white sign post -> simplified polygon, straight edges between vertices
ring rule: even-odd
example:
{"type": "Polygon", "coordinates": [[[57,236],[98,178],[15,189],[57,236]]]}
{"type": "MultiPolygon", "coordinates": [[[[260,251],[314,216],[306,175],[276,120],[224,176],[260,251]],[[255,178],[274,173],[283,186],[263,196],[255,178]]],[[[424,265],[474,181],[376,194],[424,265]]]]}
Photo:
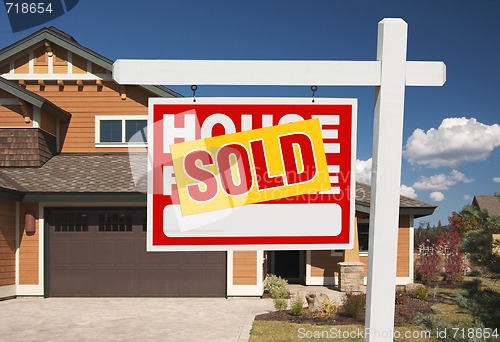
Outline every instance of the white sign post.
{"type": "Polygon", "coordinates": [[[368,284],[367,292],[366,331],[365,341],[392,341],[394,325],[394,301],[396,277],[397,239],[398,229],[404,99],[405,86],[442,86],[446,78],[446,68],[443,62],[406,62],[407,24],[401,19],[384,19],[379,23],[377,61],[222,61],[184,60],[116,60],[113,69],[113,77],[120,84],[212,85],[278,85],[375,86],[377,93],[375,107],[374,124],[372,192],[370,214],[370,233],[368,284]]]}

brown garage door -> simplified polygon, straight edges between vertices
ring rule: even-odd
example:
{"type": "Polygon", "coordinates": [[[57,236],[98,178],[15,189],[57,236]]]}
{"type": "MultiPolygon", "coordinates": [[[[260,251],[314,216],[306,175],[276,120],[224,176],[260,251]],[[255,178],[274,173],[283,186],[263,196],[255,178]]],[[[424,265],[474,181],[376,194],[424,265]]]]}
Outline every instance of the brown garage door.
{"type": "Polygon", "coordinates": [[[146,252],[146,210],[142,208],[127,209],[50,209],[46,214],[49,230],[48,280],[49,296],[116,296],[120,297],[141,296],[189,297],[223,297],[226,293],[226,252],[146,252]]]}

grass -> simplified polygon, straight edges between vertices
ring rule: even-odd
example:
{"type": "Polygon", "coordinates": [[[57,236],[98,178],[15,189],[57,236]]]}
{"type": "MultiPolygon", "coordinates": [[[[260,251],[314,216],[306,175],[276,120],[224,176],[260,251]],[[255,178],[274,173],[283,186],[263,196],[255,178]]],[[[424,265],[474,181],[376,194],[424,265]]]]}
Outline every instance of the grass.
{"type": "MultiPolygon", "coordinates": [[[[251,331],[250,342],[285,341],[331,341],[333,338],[336,341],[363,341],[363,338],[340,338],[337,336],[352,333],[355,337],[358,331],[363,331],[365,327],[361,325],[337,326],[301,324],[273,321],[255,321],[251,331]]],[[[431,306],[442,322],[466,327],[473,325],[474,319],[470,314],[466,308],[460,308],[453,300],[458,293],[467,297],[467,291],[459,287],[455,288],[439,287],[435,288],[431,287],[429,295],[431,298],[436,290],[436,294],[449,299],[449,303],[438,303],[431,306]]],[[[396,330],[402,335],[409,332],[419,333],[422,329],[413,322],[408,322],[408,325],[403,327],[396,327],[396,330]]],[[[482,285],[500,291],[500,282],[496,282],[489,278],[481,277],[482,285]]],[[[407,339],[401,338],[396,341],[436,341],[436,339],[421,338],[417,339],[413,338],[407,339]]],[[[476,279],[472,277],[465,277],[464,281],[470,281],[476,279]]]]}
{"type": "MultiPolygon", "coordinates": [[[[365,339],[357,337],[359,333],[364,331],[364,326],[359,325],[323,326],[273,321],[255,321],[251,331],[250,342],[267,342],[288,341],[292,342],[299,341],[352,341],[363,341],[365,339]]],[[[414,326],[409,326],[405,327],[396,327],[396,331],[403,336],[406,334],[410,337],[414,334],[419,334],[421,329],[414,326]]],[[[415,338],[401,338],[396,341],[414,341],[415,338]]],[[[423,338],[417,341],[434,341],[431,339],[423,338]]]]}

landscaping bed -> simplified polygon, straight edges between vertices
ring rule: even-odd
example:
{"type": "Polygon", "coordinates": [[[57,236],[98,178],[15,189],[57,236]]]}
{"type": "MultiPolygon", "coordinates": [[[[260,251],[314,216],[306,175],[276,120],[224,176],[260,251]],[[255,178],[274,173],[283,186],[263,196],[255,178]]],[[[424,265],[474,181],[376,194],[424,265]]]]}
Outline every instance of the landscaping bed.
{"type": "MultiPolygon", "coordinates": [[[[364,325],[364,313],[355,318],[349,317],[341,310],[331,315],[325,315],[320,312],[311,312],[308,308],[304,308],[302,314],[297,316],[292,314],[291,310],[281,310],[257,315],[254,320],[274,321],[286,321],[292,323],[320,325],[364,325]]],[[[451,299],[436,295],[435,297],[431,295],[426,298],[421,300],[414,298],[408,292],[398,296],[398,301],[395,308],[395,326],[401,326],[406,325],[410,322],[413,322],[418,314],[428,315],[434,313],[431,306],[438,303],[449,303],[451,299]]]]}

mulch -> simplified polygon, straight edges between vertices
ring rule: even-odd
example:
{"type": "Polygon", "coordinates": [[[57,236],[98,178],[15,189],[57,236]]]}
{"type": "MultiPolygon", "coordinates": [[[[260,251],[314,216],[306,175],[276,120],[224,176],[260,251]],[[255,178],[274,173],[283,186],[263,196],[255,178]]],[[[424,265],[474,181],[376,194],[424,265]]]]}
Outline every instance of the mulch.
{"type": "MultiPolygon", "coordinates": [[[[364,325],[365,318],[363,312],[359,317],[355,318],[349,317],[342,312],[338,312],[333,315],[325,317],[317,312],[310,312],[308,308],[304,308],[303,313],[299,316],[295,316],[288,310],[275,311],[263,314],[257,315],[254,320],[277,321],[285,321],[293,323],[319,325],[364,325]]],[[[430,306],[436,303],[448,302],[448,298],[428,296],[425,300],[420,300],[413,298],[408,294],[401,295],[395,305],[395,326],[402,326],[414,322],[418,314],[422,314],[426,315],[435,313],[430,306]]]]}

